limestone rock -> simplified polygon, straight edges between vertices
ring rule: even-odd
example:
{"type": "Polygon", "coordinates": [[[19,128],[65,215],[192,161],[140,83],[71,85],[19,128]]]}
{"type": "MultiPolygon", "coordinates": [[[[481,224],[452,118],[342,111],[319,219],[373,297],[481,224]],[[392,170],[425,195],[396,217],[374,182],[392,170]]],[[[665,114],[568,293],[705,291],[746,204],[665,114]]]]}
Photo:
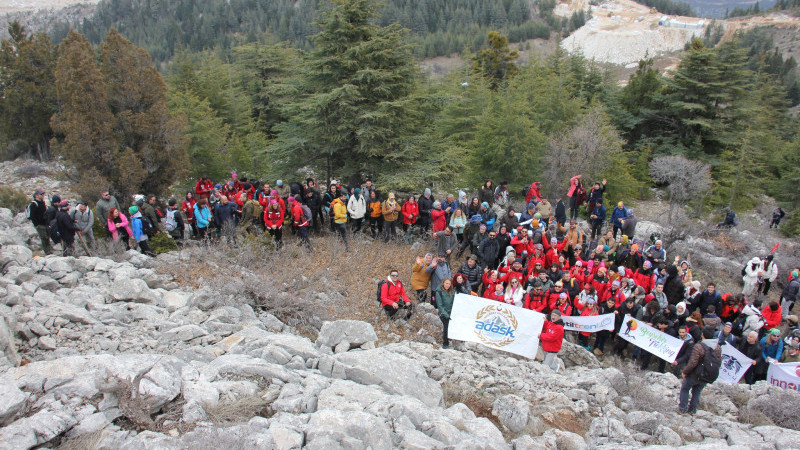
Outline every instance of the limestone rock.
{"type": "Polygon", "coordinates": [[[530,412],[530,403],[518,396],[509,394],[497,398],[494,403],[492,413],[493,415],[498,417],[502,425],[512,432],[518,433],[524,430],[527,425],[530,412]]]}
{"type": "Polygon", "coordinates": [[[15,414],[21,410],[30,396],[29,394],[8,383],[0,383],[0,406],[0,426],[14,417],[15,414]]]}
{"type": "Polygon", "coordinates": [[[324,322],[316,340],[316,345],[327,347],[333,349],[343,342],[349,343],[349,348],[357,348],[368,342],[373,342],[377,340],[377,336],[372,325],[366,322],[351,320],[338,320],[330,322],[324,322]]]}
{"type": "Polygon", "coordinates": [[[311,415],[306,430],[306,447],[310,449],[322,449],[326,450],[332,448],[352,447],[357,448],[388,449],[392,448],[392,444],[389,427],[385,422],[374,416],[363,412],[353,411],[320,410],[311,415]]]}

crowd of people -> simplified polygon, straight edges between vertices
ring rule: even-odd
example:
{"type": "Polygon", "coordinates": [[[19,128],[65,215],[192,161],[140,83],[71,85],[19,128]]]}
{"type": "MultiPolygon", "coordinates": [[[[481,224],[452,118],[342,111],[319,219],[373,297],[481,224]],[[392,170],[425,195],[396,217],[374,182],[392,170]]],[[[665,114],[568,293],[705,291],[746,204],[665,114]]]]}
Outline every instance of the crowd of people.
{"type": "MultiPolygon", "coordinates": [[[[333,180],[323,191],[312,177],[301,183],[249,181],[234,174],[222,185],[202,177],[182,200],[170,199],[159,209],[155,195],[136,195],[127,210],[107,191],[102,191],[93,212],[84,201],[72,206],[54,194],[48,207],[42,191],[35,191],[27,213],[40,236],[45,253],[53,251],[51,241],[61,241],[65,254],[74,254],[76,236],[87,251],[95,242],[92,227],[97,216],[110,239],[152,255],[147,239],[162,231],[182,244],[185,239],[216,239],[247,234],[269,233],[277,247],[284,245],[284,228],[292,233],[300,244],[312,248],[310,236],[337,235],[348,249],[352,238],[410,242],[420,238],[430,245],[430,253],[418,256],[412,267],[410,298],[396,269],[377,288],[382,309],[393,319],[410,318],[417,302],[429,302],[437,309],[443,325],[443,346],[449,346],[447,331],[452,306],[456,293],[471,294],[544,313],[549,317],[541,336],[546,356],[557,353],[564,334],[561,317],[616,314],[615,330],[577,334],[578,344],[599,356],[610,353],[635,359],[642,369],[674,370],[677,375],[696,365],[694,348],[703,341],[732,344],[755,361],[745,376],[748,384],[765,377],[767,365],[774,361],[798,361],[797,317],[790,314],[800,289],[800,269],[791,270],[782,293],[770,299],[769,292],[779,273],[772,254],[750,260],[742,270],[743,288],[739,294],[720,293],[713,282],[704,284],[693,277],[691,262],[678,256],[669,258],[661,240],[652,235],[648,241],[635,239],[636,217],[633,210],[620,201],[609,212],[604,201],[607,179],[585,187],[581,175],[572,177],[563,197],[545,198],[537,181],[526,187],[519,196],[525,205],[517,211],[505,180],[496,186],[488,179],[471,199],[463,190],[436,200],[429,188],[418,196],[387,193],[385,198],[372,181],[344,186],[333,180]],[[685,342],[672,368],[616,336],[627,314],[685,342]],[[779,326],[788,322],[788,331],[782,335],[779,326]],[[706,329],[714,330],[711,338],[704,336],[706,329]]],[[[776,214],[771,227],[781,220],[776,214]]]]}

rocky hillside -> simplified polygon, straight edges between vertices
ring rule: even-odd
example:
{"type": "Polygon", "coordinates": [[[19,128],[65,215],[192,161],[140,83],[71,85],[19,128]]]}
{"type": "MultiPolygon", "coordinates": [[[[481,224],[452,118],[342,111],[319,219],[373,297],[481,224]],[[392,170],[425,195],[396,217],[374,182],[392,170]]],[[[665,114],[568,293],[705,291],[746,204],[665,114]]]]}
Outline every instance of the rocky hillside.
{"type": "MultiPolygon", "coordinates": [[[[378,336],[370,323],[350,320],[324,321],[316,335],[307,338],[269,313],[250,306],[248,299],[219,292],[215,282],[196,289],[180,283],[164,268],[177,265],[189,255],[176,252],[150,259],[132,251],[113,258],[33,256],[35,232],[22,216],[0,208],[0,299],[0,339],[6,356],[0,360],[0,448],[23,449],[39,447],[84,448],[434,448],[551,449],[660,447],[653,448],[798,448],[800,432],[778,427],[771,423],[789,424],[774,414],[774,405],[797,405],[800,397],[762,382],[753,386],[713,384],[704,393],[704,402],[697,416],[679,416],[675,410],[679,380],[670,374],[640,373],[618,361],[603,367],[594,356],[567,341],[560,355],[564,369],[557,374],[539,363],[470,344],[443,351],[437,344],[407,340],[391,343],[378,336]]],[[[432,315],[430,307],[421,307],[420,317],[432,315]]],[[[406,324],[389,324],[400,334],[406,324]]]]}

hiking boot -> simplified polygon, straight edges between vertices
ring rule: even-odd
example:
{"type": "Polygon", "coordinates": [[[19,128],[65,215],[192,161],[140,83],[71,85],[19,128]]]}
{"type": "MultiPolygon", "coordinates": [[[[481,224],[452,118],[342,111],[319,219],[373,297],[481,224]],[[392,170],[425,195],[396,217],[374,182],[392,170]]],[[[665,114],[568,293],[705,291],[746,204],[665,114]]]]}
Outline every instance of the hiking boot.
{"type": "Polygon", "coordinates": [[[443,349],[449,349],[450,347],[449,343],[444,343],[442,346],[443,349]]]}
{"type": "Polygon", "coordinates": [[[595,348],[593,352],[594,354],[598,356],[602,356],[603,354],[603,353],[600,349],[596,348],[595,348]]]}

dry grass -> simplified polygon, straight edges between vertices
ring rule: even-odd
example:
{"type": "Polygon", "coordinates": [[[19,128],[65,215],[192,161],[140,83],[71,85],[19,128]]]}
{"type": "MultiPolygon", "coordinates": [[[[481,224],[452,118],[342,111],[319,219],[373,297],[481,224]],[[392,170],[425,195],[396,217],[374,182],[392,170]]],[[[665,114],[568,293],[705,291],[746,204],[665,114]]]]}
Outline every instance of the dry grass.
{"type": "Polygon", "coordinates": [[[498,417],[492,414],[495,398],[486,394],[483,390],[471,389],[464,389],[460,386],[451,382],[444,382],[442,387],[445,405],[446,408],[458,403],[462,403],[468,407],[477,417],[483,417],[489,419],[498,429],[503,430],[502,424],[499,421],[498,417]]]}
{"type": "MultiPolygon", "coordinates": [[[[800,430],[800,394],[795,391],[773,389],[766,395],[759,396],[752,399],[743,410],[748,423],[753,423],[752,421],[764,422],[763,424],[773,424],[778,426],[795,430],[800,430]],[[764,421],[762,417],[766,417],[771,423],[764,421]]],[[[741,421],[742,410],[740,410],[740,419],[741,421]]]]}
{"type": "MultiPolygon", "coordinates": [[[[177,283],[197,288],[212,287],[221,306],[229,302],[245,302],[257,309],[272,314],[305,335],[315,336],[323,320],[349,319],[365,321],[373,324],[382,339],[393,333],[408,339],[419,338],[418,331],[423,326],[412,319],[410,328],[394,324],[385,332],[381,326],[387,321],[376,301],[376,285],[393,269],[399,270],[409,296],[413,298],[410,284],[411,270],[415,257],[428,251],[430,244],[426,241],[418,251],[403,243],[386,243],[363,236],[350,236],[349,252],[336,237],[327,233],[310,237],[314,250],[309,252],[286,228],[283,248],[277,249],[267,240],[253,236],[238,239],[234,242],[222,242],[200,245],[182,250],[191,257],[188,262],[159,266],[158,270],[172,275],[177,283]]],[[[459,268],[463,260],[454,261],[451,266],[459,268]]]]}
{"type": "Polygon", "coordinates": [[[106,430],[100,430],[95,432],[85,434],[68,439],[62,441],[56,450],[99,450],[103,441],[108,434],[106,430]]]}
{"type": "Polygon", "coordinates": [[[269,403],[259,395],[255,394],[238,398],[232,401],[225,402],[221,402],[214,406],[203,406],[204,411],[210,420],[218,425],[230,425],[248,422],[252,418],[258,416],[265,417],[269,417],[273,414],[269,407],[269,403]]]}
{"type": "Polygon", "coordinates": [[[611,384],[621,394],[615,401],[620,402],[623,396],[628,396],[631,400],[631,410],[652,411],[667,413],[675,410],[676,405],[673,401],[657,394],[652,390],[649,382],[642,378],[643,372],[639,371],[633,363],[627,362],[621,361],[613,366],[621,371],[610,380],[611,384]]]}

